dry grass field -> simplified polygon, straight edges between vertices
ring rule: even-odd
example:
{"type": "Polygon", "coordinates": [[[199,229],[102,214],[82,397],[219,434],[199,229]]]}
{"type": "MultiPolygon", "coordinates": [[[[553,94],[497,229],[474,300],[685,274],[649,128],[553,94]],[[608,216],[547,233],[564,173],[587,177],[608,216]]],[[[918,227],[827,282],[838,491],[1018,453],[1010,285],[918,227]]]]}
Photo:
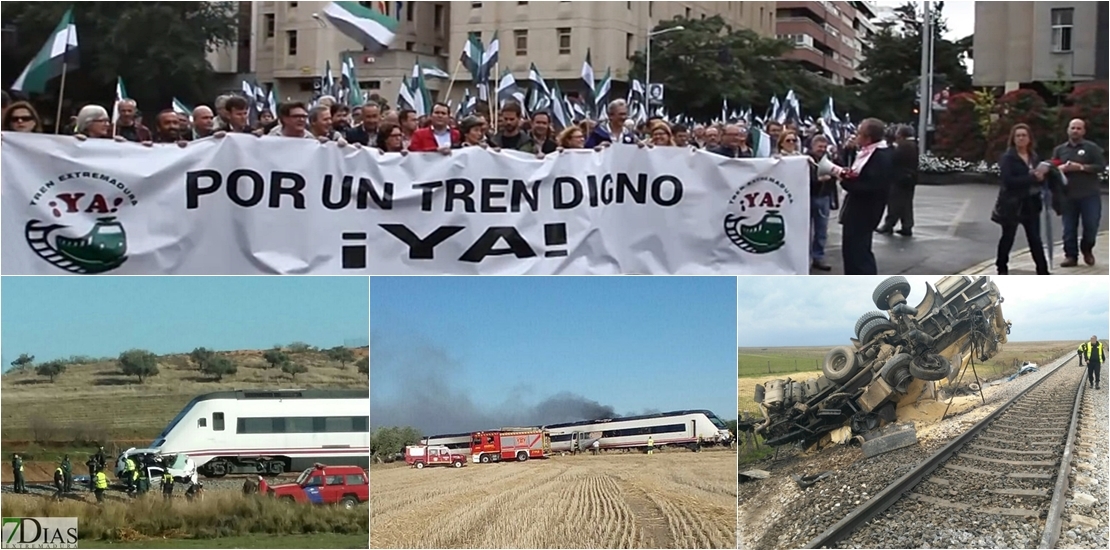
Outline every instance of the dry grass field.
{"type": "MultiPolygon", "coordinates": [[[[368,376],[360,373],[353,363],[341,365],[316,352],[289,353],[292,360],[306,366],[308,371],[293,378],[270,366],[262,359],[262,350],[222,352],[235,363],[239,371],[218,381],[205,375],[183,354],[161,356],[158,360],[159,374],[139,383],[136,377],[123,375],[115,361],[97,361],[85,364],[71,364],[53,383],[33,372],[7,372],[0,379],[2,394],[0,401],[0,435],[5,447],[62,446],[107,440],[116,444],[149,443],[192,398],[205,393],[235,389],[346,388],[368,388],[368,376]]],[[[368,348],[354,349],[356,360],[368,356],[368,348]]]]}
{"type": "Polygon", "coordinates": [[[371,470],[371,546],[378,548],[733,548],[736,543],[736,453],[724,450],[708,450],[697,454],[686,451],[661,452],[649,457],[642,454],[585,455],[489,465],[471,464],[461,469],[389,467],[371,470]]]}

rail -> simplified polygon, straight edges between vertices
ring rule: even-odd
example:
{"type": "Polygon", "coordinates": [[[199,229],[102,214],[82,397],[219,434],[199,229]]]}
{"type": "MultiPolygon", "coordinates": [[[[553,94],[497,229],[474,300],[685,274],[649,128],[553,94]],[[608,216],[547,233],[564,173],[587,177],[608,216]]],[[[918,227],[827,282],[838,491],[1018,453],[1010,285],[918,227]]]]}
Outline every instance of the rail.
{"type": "MultiPolygon", "coordinates": [[[[958,437],[940,449],[924,461],[816,537],[808,542],[804,548],[832,548],[839,542],[849,537],[855,531],[902,499],[905,495],[978,436],[996,419],[1045,381],[1061,372],[1075,358],[1074,353],[1071,358],[1067,358],[1052,371],[1020,392],[958,437]]],[[[1068,472],[1064,469],[1070,466],[1078,414],[1084,385],[1081,380],[1073,409],[1067,438],[1040,548],[1052,548],[1059,535],[1061,516],[1066,500],[1068,472]]]]}

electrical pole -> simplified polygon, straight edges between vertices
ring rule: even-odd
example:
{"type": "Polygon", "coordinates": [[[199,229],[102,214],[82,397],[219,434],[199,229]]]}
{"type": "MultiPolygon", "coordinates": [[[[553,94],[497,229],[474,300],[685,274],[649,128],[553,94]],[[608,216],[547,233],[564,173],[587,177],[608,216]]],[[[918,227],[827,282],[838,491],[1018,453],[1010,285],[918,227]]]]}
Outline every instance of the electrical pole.
{"type": "Polygon", "coordinates": [[[924,155],[927,151],[928,110],[931,109],[931,92],[932,68],[931,64],[932,28],[932,18],[929,1],[923,2],[924,9],[923,22],[921,26],[922,49],[919,94],[919,122],[918,141],[920,154],[924,155]]]}

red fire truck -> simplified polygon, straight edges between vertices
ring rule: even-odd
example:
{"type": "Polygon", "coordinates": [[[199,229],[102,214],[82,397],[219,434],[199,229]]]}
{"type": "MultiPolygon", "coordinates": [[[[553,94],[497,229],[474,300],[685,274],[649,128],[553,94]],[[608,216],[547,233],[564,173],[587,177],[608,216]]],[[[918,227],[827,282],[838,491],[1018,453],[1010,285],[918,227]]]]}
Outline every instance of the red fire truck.
{"type": "Polygon", "coordinates": [[[542,458],[550,454],[550,436],[546,431],[535,429],[523,429],[519,430],[507,430],[472,433],[471,448],[472,461],[476,463],[485,463],[514,460],[522,462],[532,458],[542,458]]]}

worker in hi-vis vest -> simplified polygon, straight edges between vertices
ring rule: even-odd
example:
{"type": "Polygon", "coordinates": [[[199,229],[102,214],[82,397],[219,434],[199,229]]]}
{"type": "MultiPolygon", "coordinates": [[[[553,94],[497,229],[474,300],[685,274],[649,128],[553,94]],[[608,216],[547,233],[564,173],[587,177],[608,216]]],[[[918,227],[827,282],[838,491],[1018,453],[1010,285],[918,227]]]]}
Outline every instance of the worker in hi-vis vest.
{"type": "Polygon", "coordinates": [[[1085,361],[1087,365],[1087,376],[1089,387],[1094,387],[1094,389],[1100,389],[1100,377],[1101,365],[1105,363],[1105,346],[1096,336],[1092,336],[1089,342],[1082,343],[1079,348],[1079,354],[1081,362],[1085,361]]]}
{"type": "Polygon", "coordinates": [[[652,455],[654,450],[654,441],[653,437],[649,435],[647,442],[647,453],[648,455],[652,455]]]}

